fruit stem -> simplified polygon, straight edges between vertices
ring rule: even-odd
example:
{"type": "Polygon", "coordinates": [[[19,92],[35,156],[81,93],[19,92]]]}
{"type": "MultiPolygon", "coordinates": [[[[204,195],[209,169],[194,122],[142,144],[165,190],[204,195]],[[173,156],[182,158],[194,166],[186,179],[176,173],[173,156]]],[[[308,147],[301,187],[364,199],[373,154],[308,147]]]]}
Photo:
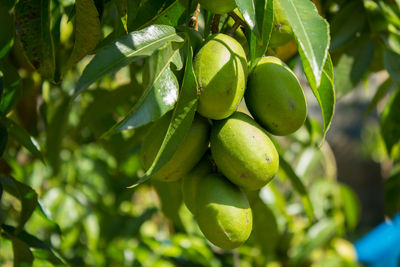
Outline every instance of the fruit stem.
{"type": "Polygon", "coordinates": [[[219,29],[219,24],[221,15],[217,14],[216,13],[213,17],[213,19],[211,27],[211,31],[213,34],[218,33],[219,29]]]}
{"type": "Polygon", "coordinates": [[[238,22],[240,25],[245,26],[245,22],[235,13],[232,11],[227,14],[232,17],[235,21],[235,25],[238,22]]]}
{"type": "Polygon", "coordinates": [[[196,9],[193,16],[191,18],[189,22],[189,27],[193,28],[196,31],[198,31],[198,17],[200,10],[200,3],[197,3],[196,9]]]}

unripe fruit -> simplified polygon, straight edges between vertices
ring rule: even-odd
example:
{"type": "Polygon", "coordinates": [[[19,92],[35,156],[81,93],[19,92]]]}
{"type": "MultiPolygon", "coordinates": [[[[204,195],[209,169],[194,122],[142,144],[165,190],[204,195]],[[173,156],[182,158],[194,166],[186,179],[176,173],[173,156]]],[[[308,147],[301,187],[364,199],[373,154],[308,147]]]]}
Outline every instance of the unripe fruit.
{"type": "Polygon", "coordinates": [[[192,171],[185,176],[182,181],[182,193],[184,202],[188,209],[194,214],[196,208],[195,202],[198,186],[198,184],[203,182],[202,180],[204,177],[212,172],[212,164],[210,160],[206,154],[201,160],[192,171]]]}
{"type": "Polygon", "coordinates": [[[265,185],[271,180],[278,170],[279,166],[279,156],[274,145],[268,136],[266,131],[247,115],[240,112],[236,112],[231,116],[224,120],[215,122],[212,128],[210,141],[212,156],[219,170],[232,182],[237,185],[249,190],[255,190],[259,189],[265,185]]]}
{"type": "Polygon", "coordinates": [[[279,2],[280,1],[274,1],[273,4],[273,10],[274,16],[273,23],[273,27],[270,40],[269,43],[269,47],[273,47],[272,48],[280,46],[285,44],[292,40],[293,40],[293,31],[286,16],[282,7],[279,2]]]}
{"type": "MultiPolygon", "coordinates": [[[[174,181],[178,180],[188,173],[199,161],[208,148],[209,136],[209,131],[210,127],[207,120],[198,116],[196,116],[193,121],[190,129],[174,154],[168,162],[151,177],[163,181],[174,181]]],[[[144,167],[146,170],[150,167],[156,156],[166,134],[171,118],[171,114],[167,114],[154,124],[143,142],[141,154],[144,167]]]]}
{"type": "Polygon", "coordinates": [[[224,34],[217,34],[212,36],[200,50],[196,56],[194,63],[194,71],[198,82],[199,98],[198,113],[205,117],[217,120],[224,119],[233,113],[243,96],[246,84],[247,68],[246,56],[242,47],[236,40],[229,36],[224,34]]]}
{"type": "Polygon", "coordinates": [[[224,14],[229,12],[236,8],[236,4],[234,0],[199,0],[200,5],[206,10],[216,14],[224,14]]]}
{"type": "Polygon", "coordinates": [[[195,217],[201,230],[207,239],[215,245],[224,249],[233,249],[238,247],[248,239],[252,229],[252,213],[247,199],[244,193],[237,187],[231,183],[224,177],[218,174],[209,174],[202,179],[198,186],[196,197],[196,212],[195,217]]]}
{"type": "Polygon", "coordinates": [[[271,133],[275,135],[287,135],[293,133],[303,125],[307,115],[307,109],[305,97],[299,81],[293,72],[279,59],[275,57],[264,57],[258,63],[249,77],[248,86],[245,97],[246,103],[250,112],[256,121],[258,122],[271,133]]]}

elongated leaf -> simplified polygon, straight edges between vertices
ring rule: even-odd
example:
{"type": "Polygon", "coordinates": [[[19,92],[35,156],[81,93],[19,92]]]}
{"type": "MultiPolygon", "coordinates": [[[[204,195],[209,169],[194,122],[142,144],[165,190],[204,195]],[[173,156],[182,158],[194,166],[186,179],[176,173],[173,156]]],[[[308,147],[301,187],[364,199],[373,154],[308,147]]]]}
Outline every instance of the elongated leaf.
{"type": "Polygon", "coordinates": [[[0,123],[1,123],[6,127],[10,137],[17,141],[35,156],[39,158],[43,161],[43,158],[38,145],[37,143],[32,136],[30,136],[28,132],[23,128],[10,119],[4,117],[0,117],[0,123]]]}
{"type": "Polygon", "coordinates": [[[160,24],[164,25],[177,26],[184,23],[187,21],[186,10],[185,6],[183,5],[181,0],[175,0],[172,4],[160,13],[153,19],[149,22],[144,25],[155,24],[160,24]]]}
{"type": "Polygon", "coordinates": [[[101,35],[100,30],[100,21],[99,14],[95,5],[94,0],[76,0],[75,3],[76,14],[75,23],[75,41],[73,50],[67,64],[67,69],[72,66],[80,60],[95,48],[100,39],[101,35]]]}
{"type": "Polygon", "coordinates": [[[316,98],[319,103],[322,113],[323,121],[323,134],[321,142],[322,143],[330,126],[334,113],[336,99],[335,96],[334,79],[332,62],[329,53],[322,73],[322,77],[321,82],[319,87],[311,75],[309,70],[309,66],[303,65],[305,69],[305,73],[308,79],[311,88],[316,98]]]}
{"type": "Polygon", "coordinates": [[[367,108],[365,112],[365,116],[371,113],[373,109],[377,106],[378,102],[382,99],[391,88],[393,85],[394,84],[392,79],[390,77],[384,81],[378,88],[376,91],[376,92],[367,108]]]}
{"type": "Polygon", "coordinates": [[[0,122],[0,158],[1,158],[6,148],[7,143],[8,139],[8,135],[7,130],[0,122]]]}
{"type": "Polygon", "coordinates": [[[187,55],[184,76],[182,84],[182,87],[176,107],[173,113],[172,118],[165,137],[161,146],[152,164],[145,174],[134,186],[135,186],[147,180],[167,163],[171,158],[186,135],[190,127],[194,117],[197,106],[197,84],[192,64],[193,52],[189,42],[186,42],[187,55]]]}
{"type": "Polygon", "coordinates": [[[400,55],[391,51],[387,49],[385,49],[384,52],[384,65],[386,69],[389,73],[391,78],[399,85],[400,85],[400,55]]]}
{"type": "Polygon", "coordinates": [[[5,191],[9,193],[15,197],[20,201],[22,209],[19,216],[19,220],[17,230],[19,233],[23,228],[25,224],[31,216],[35,209],[37,205],[37,193],[30,187],[10,177],[0,177],[0,181],[5,191]]]}
{"type": "Polygon", "coordinates": [[[17,35],[21,42],[23,48],[29,60],[35,69],[36,69],[46,78],[52,81],[54,76],[55,68],[55,58],[53,48],[53,42],[50,29],[50,18],[49,14],[50,0],[19,0],[15,8],[15,22],[17,35]]]}
{"type": "Polygon", "coordinates": [[[237,2],[239,10],[241,11],[247,23],[252,31],[248,31],[247,37],[249,41],[250,53],[250,57],[252,64],[250,68],[253,68],[257,63],[259,58],[263,56],[266,53],[273,26],[273,0],[258,0],[246,1],[238,0],[237,2]],[[251,25],[255,25],[255,28],[251,26],[251,25]]]}
{"type": "Polygon", "coordinates": [[[2,82],[3,87],[2,94],[0,102],[0,115],[5,115],[15,106],[22,94],[21,85],[21,80],[16,69],[10,64],[5,63],[0,61],[0,69],[3,73],[3,77],[2,82]]]}
{"type": "Polygon", "coordinates": [[[399,117],[400,111],[400,90],[397,90],[393,95],[391,99],[385,108],[382,114],[381,119],[381,130],[382,136],[385,142],[388,153],[390,156],[393,146],[400,141],[400,115],[399,117]]]}
{"type": "Polygon", "coordinates": [[[7,237],[12,238],[12,241],[16,239],[30,248],[36,249],[40,251],[38,254],[35,249],[35,255],[52,263],[57,266],[65,266],[64,260],[57,254],[54,251],[48,244],[34,236],[25,231],[22,231],[16,234],[15,233],[15,228],[9,225],[4,224],[1,226],[6,233],[7,233],[7,237]]]}
{"type": "Polygon", "coordinates": [[[112,73],[129,64],[145,56],[149,56],[169,42],[183,42],[183,39],[178,35],[173,27],[162,25],[152,25],[142,30],[126,35],[107,46],[95,56],[85,69],[79,80],[75,91],[75,95],[79,94],[82,90],[87,88],[91,84],[105,75],[112,73]]]}
{"type": "Polygon", "coordinates": [[[150,59],[149,69],[150,81],[146,89],[138,101],[126,117],[115,125],[106,135],[107,136],[118,130],[118,131],[134,129],[147,124],[159,118],[167,112],[172,109],[178,97],[179,84],[174,74],[171,70],[170,65],[173,61],[178,68],[180,68],[182,63],[180,57],[179,49],[180,49],[183,43],[170,43],[165,47],[156,52],[150,59]]]}
{"type": "Polygon", "coordinates": [[[127,34],[128,32],[128,5],[127,0],[116,0],[115,3],[117,7],[118,13],[119,16],[124,29],[127,34]]]}
{"type": "MultiPolygon", "coordinates": [[[[262,39],[264,32],[264,18],[268,7],[272,7],[272,0],[235,0],[237,6],[247,24],[254,33],[256,34],[257,38],[262,39]]],[[[271,28],[272,30],[272,25],[271,28]]]]}
{"type": "Polygon", "coordinates": [[[303,65],[306,72],[310,72],[307,76],[307,78],[312,75],[317,87],[319,87],[322,79],[322,75],[329,48],[329,25],[318,13],[318,11],[313,3],[308,0],[276,0],[279,1],[292,28],[298,45],[303,65]],[[306,65],[311,68],[305,68],[303,64],[308,64],[306,65]]]}
{"type": "Polygon", "coordinates": [[[6,56],[13,44],[14,40],[14,25],[13,16],[10,14],[9,9],[3,2],[0,2],[0,25],[2,25],[2,29],[0,32],[0,59],[6,56]]]}
{"type": "Polygon", "coordinates": [[[281,156],[279,158],[279,163],[281,170],[285,173],[287,177],[290,181],[295,191],[300,194],[303,205],[307,216],[310,221],[314,221],[314,215],[313,206],[306,188],[301,180],[294,171],[288,162],[281,156]]]}
{"type": "Polygon", "coordinates": [[[145,1],[138,1],[141,3],[139,4],[135,1],[128,1],[128,30],[131,31],[139,29],[148,22],[161,13],[167,8],[175,1],[173,0],[160,1],[158,0],[149,0],[145,1]]]}
{"type": "Polygon", "coordinates": [[[353,41],[346,50],[341,56],[338,63],[336,64],[335,73],[335,88],[337,88],[337,97],[345,96],[344,95],[354,89],[364,76],[367,72],[370,66],[373,59],[374,48],[374,44],[369,36],[363,36],[353,41]]]}
{"type": "Polygon", "coordinates": [[[34,258],[34,257],[27,244],[26,243],[11,235],[8,236],[12,242],[13,253],[14,261],[14,266],[32,266],[34,258]]]}

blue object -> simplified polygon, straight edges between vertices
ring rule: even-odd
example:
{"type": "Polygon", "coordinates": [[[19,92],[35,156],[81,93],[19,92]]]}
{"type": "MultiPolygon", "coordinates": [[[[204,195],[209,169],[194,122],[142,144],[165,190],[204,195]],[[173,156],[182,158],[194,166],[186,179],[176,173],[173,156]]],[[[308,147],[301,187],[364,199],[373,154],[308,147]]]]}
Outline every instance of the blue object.
{"type": "Polygon", "coordinates": [[[396,214],[390,221],[385,221],[377,226],[354,244],[357,255],[357,258],[359,262],[365,263],[372,267],[399,267],[400,253],[400,214],[396,214]]]}

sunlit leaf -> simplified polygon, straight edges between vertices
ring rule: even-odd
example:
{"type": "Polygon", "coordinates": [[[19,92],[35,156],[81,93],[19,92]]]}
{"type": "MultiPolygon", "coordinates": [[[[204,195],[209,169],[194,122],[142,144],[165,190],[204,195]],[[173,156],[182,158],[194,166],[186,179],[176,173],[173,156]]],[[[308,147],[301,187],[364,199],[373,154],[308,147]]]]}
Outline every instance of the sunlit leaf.
{"type": "Polygon", "coordinates": [[[335,108],[335,104],[336,100],[335,95],[334,78],[332,62],[329,53],[323,69],[320,85],[318,87],[312,76],[310,76],[310,72],[306,70],[309,68],[303,65],[305,69],[305,73],[307,77],[311,88],[320,106],[322,112],[323,120],[323,136],[321,142],[322,143],[329,128],[333,118],[335,108]]]}
{"type": "Polygon", "coordinates": [[[159,118],[167,112],[172,109],[178,97],[179,88],[179,84],[175,76],[170,67],[171,63],[177,63],[174,65],[180,65],[182,64],[179,51],[183,43],[170,43],[165,47],[156,52],[149,60],[149,70],[150,80],[146,89],[138,101],[125,118],[116,124],[106,135],[108,135],[116,131],[134,129],[147,124],[159,118]]]}
{"type": "Polygon", "coordinates": [[[275,0],[279,1],[292,28],[297,42],[302,61],[308,80],[312,77],[315,83],[316,87],[319,87],[322,80],[323,70],[328,53],[330,39],[329,34],[329,25],[318,13],[318,11],[313,3],[308,0],[275,0]],[[303,64],[307,64],[309,68],[305,68],[303,64]]]}
{"type": "Polygon", "coordinates": [[[94,57],[84,70],[79,80],[75,90],[75,96],[87,87],[105,75],[112,73],[129,64],[146,56],[150,56],[157,50],[170,42],[183,42],[183,39],[178,35],[173,27],[162,25],[152,25],[144,29],[124,36],[107,46],[94,57]]]}
{"type": "Polygon", "coordinates": [[[360,204],[355,194],[352,190],[352,189],[347,186],[341,183],[340,188],[340,197],[342,204],[343,209],[346,220],[346,224],[347,224],[349,230],[352,231],[355,229],[359,221],[360,215],[361,213],[360,204]]]}
{"type": "Polygon", "coordinates": [[[141,178],[135,185],[143,182],[150,178],[155,173],[159,170],[170,160],[189,130],[194,117],[197,105],[197,85],[192,63],[193,52],[189,42],[186,42],[187,55],[184,76],[182,84],[182,88],[174,111],[166,135],[156,156],[152,164],[145,174],[145,177],[141,178]]]}

